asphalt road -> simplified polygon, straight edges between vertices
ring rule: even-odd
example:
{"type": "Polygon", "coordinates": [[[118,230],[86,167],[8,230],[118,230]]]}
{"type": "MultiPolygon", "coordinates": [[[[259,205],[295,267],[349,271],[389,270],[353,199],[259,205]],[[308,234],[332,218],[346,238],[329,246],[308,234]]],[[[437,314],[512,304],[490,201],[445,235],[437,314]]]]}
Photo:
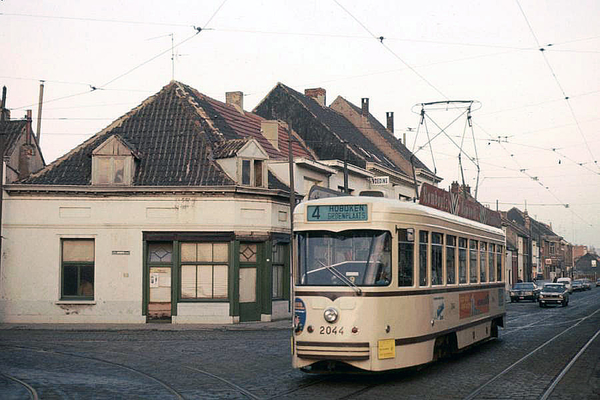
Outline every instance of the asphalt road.
{"type": "Polygon", "coordinates": [[[0,399],[109,399],[343,399],[403,398],[413,399],[600,399],[600,288],[573,294],[568,307],[541,308],[534,302],[507,303],[507,327],[500,332],[500,340],[491,341],[453,357],[420,368],[383,374],[323,375],[307,375],[291,368],[289,321],[221,327],[198,326],[38,325],[0,325],[0,399]]]}

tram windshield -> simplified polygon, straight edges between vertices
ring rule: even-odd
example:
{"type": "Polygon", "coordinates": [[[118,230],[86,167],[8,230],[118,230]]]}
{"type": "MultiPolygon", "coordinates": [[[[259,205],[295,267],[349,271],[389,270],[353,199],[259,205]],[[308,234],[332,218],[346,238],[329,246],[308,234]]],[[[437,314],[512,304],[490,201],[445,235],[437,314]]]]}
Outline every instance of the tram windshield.
{"type": "Polygon", "coordinates": [[[318,231],[298,232],[299,268],[299,275],[296,280],[296,284],[303,286],[347,286],[355,288],[362,286],[386,286],[390,284],[391,278],[391,237],[389,232],[376,230],[354,230],[340,232],[318,231]]]}

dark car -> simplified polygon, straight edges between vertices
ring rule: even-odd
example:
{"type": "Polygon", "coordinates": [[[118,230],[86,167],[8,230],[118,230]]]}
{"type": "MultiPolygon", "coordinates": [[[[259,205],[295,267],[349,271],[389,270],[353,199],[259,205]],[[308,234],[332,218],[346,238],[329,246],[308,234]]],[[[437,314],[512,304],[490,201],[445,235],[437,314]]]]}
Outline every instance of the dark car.
{"type": "Polygon", "coordinates": [[[584,283],[582,280],[578,279],[572,281],[572,288],[573,292],[578,291],[584,291],[585,289],[584,283]]]}
{"type": "Polygon", "coordinates": [[[596,287],[600,286],[600,279],[599,277],[596,281],[596,287]]]}
{"type": "Polygon", "coordinates": [[[510,294],[511,302],[517,302],[521,300],[530,300],[537,301],[538,296],[540,289],[537,285],[532,282],[523,282],[519,283],[516,283],[514,287],[510,290],[510,294]]]}
{"type": "Polygon", "coordinates": [[[569,292],[565,285],[560,283],[547,283],[542,289],[539,295],[539,299],[538,299],[540,307],[545,307],[550,304],[562,305],[563,307],[568,305],[569,299],[569,292]]]}
{"type": "Polygon", "coordinates": [[[582,280],[584,287],[585,290],[591,290],[592,286],[590,279],[586,278],[582,279],[582,280]]]}

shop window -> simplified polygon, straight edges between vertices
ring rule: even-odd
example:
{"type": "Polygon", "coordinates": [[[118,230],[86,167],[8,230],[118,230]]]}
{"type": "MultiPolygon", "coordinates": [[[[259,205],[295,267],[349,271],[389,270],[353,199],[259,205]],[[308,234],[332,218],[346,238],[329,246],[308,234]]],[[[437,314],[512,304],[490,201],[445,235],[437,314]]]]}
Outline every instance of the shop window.
{"type": "Polygon", "coordinates": [[[181,244],[181,299],[227,299],[228,295],[228,276],[229,254],[227,243],[189,243],[185,242],[181,244]]]}
{"type": "Polygon", "coordinates": [[[285,243],[278,243],[273,246],[272,261],[273,282],[272,291],[272,299],[285,299],[286,288],[289,284],[289,277],[287,265],[288,265],[287,258],[289,244],[285,243]]]}
{"type": "Polygon", "coordinates": [[[398,266],[398,273],[399,275],[398,286],[413,286],[414,278],[414,229],[399,229],[398,232],[399,237],[398,266]]]}
{"type": "Polygon", "coordinates": [[[61,299],[94,300],[94,259],[95,247],[93,239],[63,239],[61,243],[61,273],[62,277],[61,294],[61,299]]]}

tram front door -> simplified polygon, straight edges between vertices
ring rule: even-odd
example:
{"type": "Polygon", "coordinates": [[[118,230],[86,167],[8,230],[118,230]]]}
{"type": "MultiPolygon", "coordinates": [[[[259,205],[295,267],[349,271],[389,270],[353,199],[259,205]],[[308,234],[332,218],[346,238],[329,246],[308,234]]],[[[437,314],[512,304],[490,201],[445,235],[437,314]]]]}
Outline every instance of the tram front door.
{"type": "Polygon", "coordinates": [[[261,317],[260,290],[260,260],[262,260],[262,250],[264,246],[260,243],[248,243],[240,242],[239,258],[240,262],[239,275],[239,300],[240,322],[253,321],[260,321],[261,317]]]}

